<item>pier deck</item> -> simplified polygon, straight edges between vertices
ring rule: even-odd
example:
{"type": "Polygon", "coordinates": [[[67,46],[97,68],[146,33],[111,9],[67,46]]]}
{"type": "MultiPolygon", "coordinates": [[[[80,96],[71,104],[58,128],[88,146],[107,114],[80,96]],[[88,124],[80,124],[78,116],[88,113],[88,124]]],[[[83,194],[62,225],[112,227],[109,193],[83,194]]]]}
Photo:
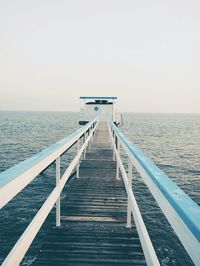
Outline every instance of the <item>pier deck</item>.
{"type": "Polygon", "coordinates": [[[73,177],[67,189],[66,197],[61,200],[61,227],[55,227],[50,230],[43,243],[40,252],[32,265],[115,265],[146,265],[146,264],[138,235],[134,223],[131,229],[126,229],[127,201],[127,197],[122,179],[116,181],[116,163],[112,158],[113,153],[106,124],[101,123],[97,131],[93,142],[87,150],[86,159],[82,160],[80,166],[80,178],[73,177]]]}

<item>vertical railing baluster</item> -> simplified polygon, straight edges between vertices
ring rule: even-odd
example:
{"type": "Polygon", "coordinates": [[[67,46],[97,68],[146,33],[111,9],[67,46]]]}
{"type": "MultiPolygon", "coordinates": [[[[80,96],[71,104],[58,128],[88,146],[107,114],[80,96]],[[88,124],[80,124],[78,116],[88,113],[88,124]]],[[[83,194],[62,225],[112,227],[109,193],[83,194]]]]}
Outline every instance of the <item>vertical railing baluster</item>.
{"type": "Polygon", "coordinates": [[[115,160],[115,149],[114,149],[116,141],[114,140],[116,140],[116,136],[114,134],[114,130],[113,133],[113,158],[112,158],[114,162],[115,160]]]}
{"type": "Polygon", "coordinates": [[[130,199],[129,192],[132,188],[132,170],[133,168],[131,160],[129,158],[128,171],[128,190],[127,205],[127,228],[131,228],[131,212],[130,199]]]}
{"type": "MultiPolygon", "coordinates": [[[[56,202],[56,226],[59,227],[60,225],[60,196],[59,196],[56,202]]],[[[56,186],[59,186],[60,182],[60,155],[56,160],[56,186]]]]}
{"type": "MultiPolygon", "coordinates": [[[[120,170],[118,160],[117,162],[116,177],[117,180],[120,180],[119,174],[120,170]]],[[[116,146],[119,157],[120,157],[120,144],[117,138],[117,135],[116,138],[116,146]]]]}
{"type": "MultiPolygon", "coordinates": [[[[85,161],[86,157],[86,149],[85,147],[83,154],[83,158],[85,161]]],[[[84,133],[83,140],[84,144],[86,140],[86,133],[84,133]]]]}
{"type": "MultiPolygon", "coordinates": [[[[92,144],[94,140],[94,132],[96,131],[93,131],[91,139],[92,144]]],[[[95,125],[93,124],[92,123],[92,128],[91,129],[93,130],[95,125]]]]}
{"type": "MultiPolygon", "coordinates": [[[[91,148],[91,139],[90,139],[88,144],[88,148],[91,148]]],[[[89,128],[88,131],[88,137],[90,135],[90,131],[92,131],[92,128],[89,128]]]]}
{"type": "MultiPolygon", "coordinates": [[[[76,175],[77,178],[81,177],[80,176],[79,172],[80,164],[80,158],[77,164],[76,175]]],[[[78,139],[77,142],[77,154],[79,152],[80,146],[80,139],[78,139]]]]}

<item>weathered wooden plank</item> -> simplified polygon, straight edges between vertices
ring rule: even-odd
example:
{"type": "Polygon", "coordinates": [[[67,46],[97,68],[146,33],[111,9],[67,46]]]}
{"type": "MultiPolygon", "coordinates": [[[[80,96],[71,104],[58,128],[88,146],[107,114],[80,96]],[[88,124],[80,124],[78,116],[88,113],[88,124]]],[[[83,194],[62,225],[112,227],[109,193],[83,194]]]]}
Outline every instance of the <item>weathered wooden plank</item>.
{"type": "Polygon", "coordinates": [[[87,150],[86,159],[81,162],[80,167],[80,179],[73,177],[68,188],[66,188],[66,195],[62,198],[61,205],[61,227],[50,230],[43,243],[37,258],[32,265],[56,265],[60,266],[65,265],[128,265],[146,265],[143,253],[135,225],[130,229],[126,229],[127,198],[122,180],[116,180],[116,162],[112,160],[112,156],[113,152],[109,140],[106,124],[101,124],[92,144],[90,149],[87,150]]]}

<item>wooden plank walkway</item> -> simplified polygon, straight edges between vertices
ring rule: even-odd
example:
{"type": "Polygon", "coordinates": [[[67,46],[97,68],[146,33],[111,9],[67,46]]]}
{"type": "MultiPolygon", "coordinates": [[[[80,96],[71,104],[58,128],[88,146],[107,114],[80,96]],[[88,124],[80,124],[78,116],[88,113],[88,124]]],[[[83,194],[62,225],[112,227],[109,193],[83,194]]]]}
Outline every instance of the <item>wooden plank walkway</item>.
{"type": "Polygon", "coordinates": [[[53,227],[46,237],[36,260],[32,265],[56,265],[60,266],[67,265],[98,265],[146,265],[143,253],[136,229],[134,225],[131,230],[126,228],[126,213],[127,199],[126,194],[122,180],[116,180],[116,162],[112,160],[112,151],[107,128],[105,124],[101,123],[95,136],[94,141],[86,154],[86,159],[81,162],[80,169],[80,178],[73,177],[67,190],[67,195],[61,202],[61,222],[62,226],[59,228],[53,227]]]}

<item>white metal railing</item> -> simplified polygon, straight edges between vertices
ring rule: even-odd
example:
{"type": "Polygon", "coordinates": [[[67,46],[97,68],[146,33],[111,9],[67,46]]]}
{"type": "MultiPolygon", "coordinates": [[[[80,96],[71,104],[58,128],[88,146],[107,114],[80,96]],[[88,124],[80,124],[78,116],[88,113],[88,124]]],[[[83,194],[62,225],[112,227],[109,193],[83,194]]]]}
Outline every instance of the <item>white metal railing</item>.
{"type": "Polygon", "coordinates": [[[134,166],[140,175],[171,225],[177,235],[191,258],[195,265],[200,265],[200,207],[187,195],[163,172],[132,143],[125,136],[111,121],[108,121],[108,126],[113,147],[113,158],[116,158],[117,164],[117,171],[116,178],[119,178],[119,170],[121,171],[128,197],[127,218],[127,226],[131,227],[131,214],[133,216],[137,229],[146,260],[148,265],[159,265],[157,258],[144,224],[132,190],[132,167],[134,166]],[[128,176],[126,172],[120,157],[120,147],[125,151],[129,161],[128,176]]]}
{"type": "Polygon", "coordinates": [[[117,161],[117,167],[116,178],[119,179],[119,169],[121,172],[127,194],[128,199],[127,210],[127,228],[131,228],[131,214],[133,215],[135,223],[140,240],[146,261],[149,266],[159,266],[160,264],[154,249],[150,238],[143,220],[137,203],[133,193],[132,186],[132,164],[131,160],[129,160],[128,171],[128,175],[126,172],[121,159],[120,154],[120,143],[117,138],[115,132],[112,128],[108,122],[109,129],[109,133],[113,149],[113,159],[117,161]]]}
{"type": "Polygon", "coordinates": [[[0,207],[2,208],[8,202],[27,185],[40,173],[49,166],[52,162],[56,161],[56,185],[55,187],[46,200],[33,219],[10,252],[4,261],[2,265],[19,265],[24,256],[38,232],[56,202],[56,226],[60,226],[60,195],[65,185],[73,171],[76,168],[77,179],[79,176],[79,163],[81,156],[85,157],[85,152],[87,147],[92,139],[99,122],[99,118],[97,117],[86,125],[62,140],[41,152],[27,160],[7,170],[0,174],[0,207]],[[60,157],[65,152],[77,142],[77,154],[64,173],[62,177],[60,177],[60,157]],[[80,143],[81,138],[83,142],[81,147],[80,143]]]}

